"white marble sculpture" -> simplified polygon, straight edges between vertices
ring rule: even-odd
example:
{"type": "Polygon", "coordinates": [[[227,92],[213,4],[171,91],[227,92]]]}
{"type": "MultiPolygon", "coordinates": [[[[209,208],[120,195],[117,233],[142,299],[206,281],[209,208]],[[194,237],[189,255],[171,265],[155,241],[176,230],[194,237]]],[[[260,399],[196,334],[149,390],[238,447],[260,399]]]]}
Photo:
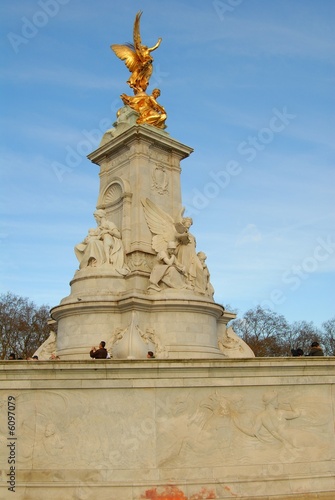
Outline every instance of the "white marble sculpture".
{"type": "Polygon", "coordinates": [[[80,263],[80,269],[87,267],[97,267],[106,265],[121,275],[126,275],[128,270],[124,263],[125,255],[122,240],[121,233],[114,223],[106,218],[105,210],[99,209],[94,212],[94,216],[97,223],[97,228],[93,228],[89,229],[88,234],[84,240],[75,246],[75,253],[80,263]]]}
{"type": "Polygon", "coordinates": [[[157,256],[157,262],[154,266],[150,275],[148,290],[160,291],[163,283],[166,287],[174,289],[192,289],[190,285],[187,284],[186,268],[178,260],[176,256],[176,251],[177,247],[176,243],[173,241],[168,243],[166,250],[161,250],[157,256]]]}
{"type": "Polygon", "coordinates": [[[55,331],[50,331],[50,334],[48,338],[41,345],[35,352],[36,353],[32,354],[38,356],[38,359],[42,361],[44,360],[48,360],[52,357],[56,357],[56,352],[57,348],[56,344],[57,338],[55,331]]]}
{"type": "Polygon", "coordinates": [[[231,326],[223,330],[224,331],[223,335],[218,337],[218,344],[220,351],[224,354],[229,358],[251,358],[255,356],[251,348],[236,334],[231,326]]]}
{"type": "Polygon", "coordinates": [[[119,327],[115,329],[111,336],[107,341],[107,349],[112,355],[113,359],[145,359],[149,350],[151,350],[155,353],[155,357],[162,358],[168,357],[166,350],[155,331],[152,327],[147,327],[144,332],[139,326],[139,321],[138,314],[133,310],[131,321],[126,328],[119,327]]]}
{"type": "Polygon", "coordinates": [[[202,278],[201,286],[200,287],[200,291],[211,297],[213,297],[214,293],[214,289],[210,281],[210,274],[206,263],[207,255],[203,252],[198,252],[197,255],[198,258],[201,263],[203,271],[202,278]]]}
{"type": "Polygon", "coordinates": [[[204,253],[197,254],[195,237],[190,233],[189,229],[193,222],[191,218],[182,216],[184,209],[179,213],[175,220],[154,203],[148,199],[142,200],[142,205],[144,210],[146,221],[152,234],[152,247],[157,253],[158,262],[153,269],[150,278],[150,283],[149,288],[160,291],[159,281],[162,281],[168,287],[179,289],[189,289],[212,297],[214,292],[213,286],[209,283],[209,271],[205,264],[206,256],[204,253]]]}

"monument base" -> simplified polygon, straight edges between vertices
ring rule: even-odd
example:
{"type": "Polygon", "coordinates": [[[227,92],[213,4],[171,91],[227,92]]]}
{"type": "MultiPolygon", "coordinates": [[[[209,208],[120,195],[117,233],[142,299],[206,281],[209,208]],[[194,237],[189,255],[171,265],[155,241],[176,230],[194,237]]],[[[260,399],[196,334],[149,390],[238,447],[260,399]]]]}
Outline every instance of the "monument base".
{"type": "Polygon", "coordinates": [[[1,396],[1,411],[0,498],[22,500],[130,500],[277,499],[332,499],[335,495],[334,385],[335,375],[335,358],[273,358],[186,360],[104,360],[39,362],[17,361],[0,362],[1,396]]]}
{"type": "Polygon", "coordinates": [[[232,332],[228,335],[226,325],[235,315],[227,311],[220,305],[193,292],[167,289],[159,293],[146,294],[141,292],[129,294],[111,295],[100,291],[100,295],[82,295],[78,300],[71,295],[62,301],[60,305],[53,308],[51,312],[58,325],[57,344],[57,353],[62,360],[86,360],[93,345],[98,345],[101,340],[106,341],[106,347],[114,359],[146,359],[148,350],[154,351],[156,358],[201,359],[233,357],[254,357],[253,352],[243,341],[232,332]]]}

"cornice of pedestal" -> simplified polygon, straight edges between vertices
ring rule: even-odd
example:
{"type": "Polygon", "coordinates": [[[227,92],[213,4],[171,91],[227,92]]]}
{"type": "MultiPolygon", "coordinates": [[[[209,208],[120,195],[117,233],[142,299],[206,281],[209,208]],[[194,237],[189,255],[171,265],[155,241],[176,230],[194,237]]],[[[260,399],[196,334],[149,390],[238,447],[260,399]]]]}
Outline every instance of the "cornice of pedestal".
{"type": "Polygon", "coordinates": [[[193,151],[194,149],[170,137],[168,133],[155,127],[148,125],[134,125],[115,137],[112,137],[110,141],[104,144],[87,156],[93,163],[99,164],[105,157],[109,156],[124,147],[129,145],[135,141],[143,141],[152,144],[156,144],[157,146],[175,153],[181,160],[188,157],[193,151]]]}
{"type": "Polygon", "coordinates": [[[188,312],[192,314],[201,313],[206,314],[218,320],[225,315],[224,307],[202,296],[197,296],[191,292],[187,295],[181,291],[174,290],[168,290],[160,294],[148,294],[138,291],[108,293],[103,290],[99,293],[95,290],[88,290],[88,292],[70,296],[62,300],[61,304],[51,309],[51,318],[57,320],[61,317],[82,313],[118,313],[131,312],[135,310],[150,313],[154,312],[156,313],[169,311],[173,314],[188,312]]]}

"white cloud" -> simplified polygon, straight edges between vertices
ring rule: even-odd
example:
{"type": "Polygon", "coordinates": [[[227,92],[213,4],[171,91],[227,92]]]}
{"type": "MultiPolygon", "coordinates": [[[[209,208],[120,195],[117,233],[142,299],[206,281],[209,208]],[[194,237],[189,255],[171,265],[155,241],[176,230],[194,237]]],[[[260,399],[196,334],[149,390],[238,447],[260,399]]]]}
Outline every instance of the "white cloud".
{"type": "Polygon", "coordinates": [[[235,241],[235,245],[238,246],[246,245],[254,243],[258,243],[262,238],[262,236],[260,232],[255,224],[248,224],[237,236],[235,241]]]}

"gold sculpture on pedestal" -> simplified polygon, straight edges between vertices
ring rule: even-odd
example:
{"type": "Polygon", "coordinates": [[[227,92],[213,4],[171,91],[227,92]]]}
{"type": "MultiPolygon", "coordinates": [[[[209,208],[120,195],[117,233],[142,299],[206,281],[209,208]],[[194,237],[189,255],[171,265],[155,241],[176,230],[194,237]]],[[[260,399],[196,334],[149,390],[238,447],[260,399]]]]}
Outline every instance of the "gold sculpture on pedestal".
{"type": "Polygon", "coordinates": [[[155,126],[159,128],[166,128],[165,121],[167,117],[165,109],[155,100],[160,94],[160,89],[154,89],[150,96],[146,92],[153,69],[151,52],[158,48],[162,40],[160,37],[156,44],[152,48],[142,45],[140,33],[140,20],[142,13],[140,10],[136,15],[134,24],[133,35],[133,44],[128,43],[123,45],[112,44],[111,48],[117,56],[124,61],[131,74],[127,82],[129,86],[133,89],[135,96],[129,96],[123,93],[121,96],[122,101],[136,111],[140,115],[136,122],[139,124],[147,124],[155,126]]]}

